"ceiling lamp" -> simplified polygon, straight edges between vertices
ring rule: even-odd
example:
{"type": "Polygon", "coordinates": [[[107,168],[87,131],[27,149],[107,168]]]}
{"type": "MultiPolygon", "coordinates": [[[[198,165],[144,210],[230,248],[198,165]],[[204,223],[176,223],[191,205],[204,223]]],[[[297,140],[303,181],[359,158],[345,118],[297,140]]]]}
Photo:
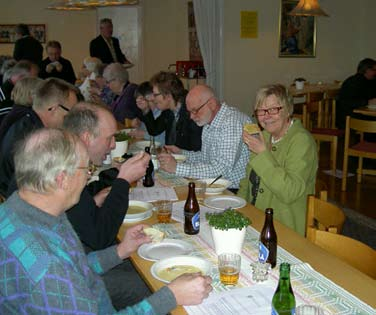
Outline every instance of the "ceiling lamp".
{"type": "Polygon", "coordinates": [[[57,0],[59,1],[55,1],[45,9],[55,10],[66,11],[80,11],[84,10],[93,9],[93,8],[79,6],[78,7],[76,2],[78,2],[79,1],[69,0],[57,0]]]}
{"type": "Polygon", "coordinates": [[[139,0],[59,0],[54,2],[54,3],[47,7],[47,9],[55,10],[78,11],[91,9],[95,9],[97,7],[115,6],[130,5],[137,5],[139,2],[139,0]]]}
{"type": "Polygon", "coordinates": [[[318,0],[299,0],[299,2],[295,8],[289,13],[289,15],[298,16],[330,16],[324,12],[320,7],[318,0]]]}

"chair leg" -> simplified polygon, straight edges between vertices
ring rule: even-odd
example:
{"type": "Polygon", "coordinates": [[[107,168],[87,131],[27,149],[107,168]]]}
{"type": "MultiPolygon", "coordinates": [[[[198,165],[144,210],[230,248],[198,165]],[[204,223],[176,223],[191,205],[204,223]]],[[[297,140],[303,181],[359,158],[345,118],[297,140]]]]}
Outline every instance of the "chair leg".
{"type": "Polygon", "coordinates": [[[342,182],[341,189],[342,191],[346,191],[347,181],[348,164],[348,155],[345,154],[344,156],[343,165],[342,182]]]}
{"type": "Polygon", "coordinates": [[[339,138],[335,137],[332,142],[331,145],[331,153],[332,169],[333,175],[334,177],[336,173],[337,153],[338,139],[339,138]]]}
{"type": "Polygon", "coordinates": [[[362,177],[363,162],[363,158],[361,157],[359,157],[358,167],[357,172],[357,183],[361,183],[362,177]]]}

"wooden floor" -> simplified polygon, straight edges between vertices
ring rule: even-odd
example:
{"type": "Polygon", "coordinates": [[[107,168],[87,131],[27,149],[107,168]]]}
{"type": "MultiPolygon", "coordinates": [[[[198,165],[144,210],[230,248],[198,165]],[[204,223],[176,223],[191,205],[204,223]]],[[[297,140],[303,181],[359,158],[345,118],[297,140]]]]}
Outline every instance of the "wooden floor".
{"type": "MultiPolygon", "coordinates": [[[[376,176],[371,176],[367,175],[363,176],[361,185],[356,183],[356,176],[348,177],[347,186],[347,192],[341,192],[341,179],[323,173],[322,171],[330,169],[329,158],[329,143],[322,143],[320,153],[320,161],[319,165],[318,178],[322,180],[327,184],[328,190],[328,198],[335,201],[343,207],[349,208],[369,217],[376,219],[376,176]]],[[[340,141],[338,149],[337,160],[337,169],[342,170],[343,158],[343,141],[340,141]]],[[[355,157],[349,164],[349,171],[355,174],[356,170],[357,160],[355,157]]]]}

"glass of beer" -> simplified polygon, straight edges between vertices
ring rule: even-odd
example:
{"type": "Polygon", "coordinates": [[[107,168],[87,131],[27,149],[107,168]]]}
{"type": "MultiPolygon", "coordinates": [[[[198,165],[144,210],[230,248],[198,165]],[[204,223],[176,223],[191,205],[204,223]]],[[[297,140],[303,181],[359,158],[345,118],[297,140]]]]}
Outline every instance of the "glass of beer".
{"type": "Polygon", "coordinates": [[[236,285],[238,281],[239,277],[241,262],[241,257],[239,254],[231,253],[223,253],[218,256],[218,265],[220,276],[220,280],[222,284],[227,285],[236,285]]]}
{"type": "Polygon", "coordinates": [[[160,200],[153,203],[156,208],[158,222],[161,223],[170,223],[172,214],[172,201],[168,200],[160,200]]]}
{"type": "Polygon", "coordinates": [[[206,185],[206,181],[196,180],[194,181],[195,185],[195,191],[196,197],[198,202],[203,202],[204,198],[205,200],[206,185]]]}

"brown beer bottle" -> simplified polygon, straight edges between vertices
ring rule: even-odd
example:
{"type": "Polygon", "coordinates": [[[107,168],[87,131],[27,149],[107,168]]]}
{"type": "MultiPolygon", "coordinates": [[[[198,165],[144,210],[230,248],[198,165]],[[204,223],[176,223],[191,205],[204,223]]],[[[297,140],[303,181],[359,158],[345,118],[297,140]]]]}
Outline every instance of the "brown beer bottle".
{"type": "MultiPolygon", "coordinates": [[[[151,159],[149,160],[149,164],[146,170],[146,173],[143,179],[143,186],[146,187],[150,187],[154,186],[154,166],[151,159]]],[[[145,152],[150,155],[150,147],[145,147],[145,152]]]]}
{"type": "Polygon", "coordinates": [[[184,208],[185,223],[184,228],[184,232],[187,234],[192,235],[197,234],[199,233],[200,225],[200,210],[198,202],[196,198],[195,191],[195,184],[194,182],[190,182],[188,186],[189,190],[188,191],[188,195],[184,208]]]}
{"type": "Polygon", "coordinates": [[[259,251],[259,261],[265,263],[270,263],[273,269],[276,265],[277,251],[277,235],[274,227],[273,220],[273,209],[268,207],[265,211],[265,220],[263,228],[260,234],[259,251]]]}

